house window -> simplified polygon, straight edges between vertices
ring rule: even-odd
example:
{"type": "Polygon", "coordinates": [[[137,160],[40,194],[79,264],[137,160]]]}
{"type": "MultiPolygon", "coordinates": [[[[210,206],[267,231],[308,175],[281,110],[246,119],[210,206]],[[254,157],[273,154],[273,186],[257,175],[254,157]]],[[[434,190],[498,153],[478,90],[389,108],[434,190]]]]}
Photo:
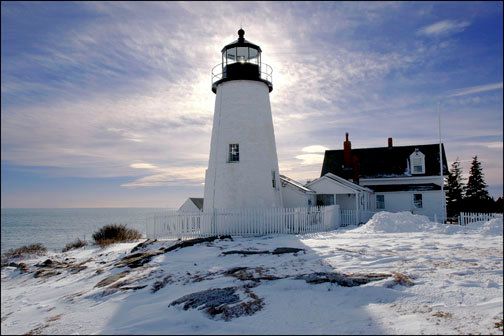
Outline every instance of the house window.
{"type": "Polygon", "coordinates": [[[229,144],[229,153],[228,162],[239,162],[239,144],[229,144]]]}
{"type": "Polygon", "coordinates": [[[382,210],[385,209],[385,199],[384,195],[376,195],[376,209],[382,210]]]}
{"type": "Polygon", "coordinates": [[[418,208],[423,208],[422,195],[423,194],[414,194],[413,197],[413,202],[415,207],[418,208]]]}
{"type": "Polygon", "coordinates": [[[276,172],[274,171],[270,172],[272,173],[272,186],[275,190],[276,186],[276,172]]]}
{"type": "Polygon", "coordinates": [[[425,155],[417,149],[415,149],[415,150],[410,156],[412,174],[425,174],[425,155]]]}

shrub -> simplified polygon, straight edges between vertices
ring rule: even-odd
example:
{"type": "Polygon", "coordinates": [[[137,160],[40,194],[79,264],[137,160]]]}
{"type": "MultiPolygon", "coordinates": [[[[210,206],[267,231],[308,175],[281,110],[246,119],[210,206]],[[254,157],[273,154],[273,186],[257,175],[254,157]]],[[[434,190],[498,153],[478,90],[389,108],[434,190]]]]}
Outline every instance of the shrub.
{"type": "Polygon", "coordinates": [[[92,235],[93,238],[96,244],[100,245],[102,247],[115,243],[132,241],[133,240],[137,240],[142,238],[142,234],[138,231],[134,229],[128,228],[123,224],[111,224],[102,227],[92,235]]]}
{"type": "Polygon", "coordinates": [[[4,265],[8,263],[10,259],[15,258],[19,258],[26,255],[31,255],[33,254],[38,255],[42,255],[46,253],[47,251],[46,247],[39,243],[35,243],[37,244],[26,245],[15,249],[11,249],[4,253],[1,258],[1,263],[3,267],[4,265]]]}
{"type": "Polygon", "coordinates": [[[81,238],[77,238],[76,240],[70,243],[67,243],[63,249],[62,248],[62,252],[66,252],[73,249],[77,249],[83,247],[87,245],[87,242],[84,240],[79,239],[81,238]]]}

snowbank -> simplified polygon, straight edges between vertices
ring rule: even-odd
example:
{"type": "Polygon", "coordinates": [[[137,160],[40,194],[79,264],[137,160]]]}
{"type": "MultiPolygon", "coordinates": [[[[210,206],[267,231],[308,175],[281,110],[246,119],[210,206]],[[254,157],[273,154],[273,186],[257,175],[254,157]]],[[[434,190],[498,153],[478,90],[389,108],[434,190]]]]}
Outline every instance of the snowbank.
{"type": "Polygon", "coordinates": [[[407,232],[438,231],[440,228],[440,224],[432,222],[426,216],[420,215],[415,215],[408,212],[399,212],[395,213],[385,212],[379,212],[374,215],[367,223],[352,231],[354,232],[369,233],[402,233],[407,232]]]}
{"type": "Polygon", "coordinates": [[[483,234],[494,235],[503,235],[503,218],[495,218],[493,219],[483,223],[481,230],[483,234]]]}
{"type": "Polygon", "coordinates": [[[449,234],[469,233],[487,235],[503,235],[503,218],[497,218],[484,222],[474,222],[466,226],[443,224],[432,222],[426,216],[420,215],[415,215],[408,212],[400,212],[396,213],[384,212],[379,212],[372,217],[366,224],[352,231],[362,233],[397,233],[420,232],[431,232],[449,234]]]}

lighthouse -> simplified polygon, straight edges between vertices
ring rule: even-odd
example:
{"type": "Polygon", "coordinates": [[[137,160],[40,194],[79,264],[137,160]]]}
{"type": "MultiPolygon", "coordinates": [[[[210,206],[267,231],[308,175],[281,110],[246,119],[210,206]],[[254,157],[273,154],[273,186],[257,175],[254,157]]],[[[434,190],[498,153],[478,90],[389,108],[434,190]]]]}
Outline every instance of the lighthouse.
{"type": "Polygon", "coordinates": [[[222,62],[212,69],[212,91],[216,94],[208,169],[205,176],[204,207],[205,212],[217,209],[265,208],[282,207],[282,201],[277,154],[269,95],[273,88],[271,67],[261,61],[262,49],[244,38],[245,30],[239,29],[237,40],[225,46],[222,50],[222,62]]]}

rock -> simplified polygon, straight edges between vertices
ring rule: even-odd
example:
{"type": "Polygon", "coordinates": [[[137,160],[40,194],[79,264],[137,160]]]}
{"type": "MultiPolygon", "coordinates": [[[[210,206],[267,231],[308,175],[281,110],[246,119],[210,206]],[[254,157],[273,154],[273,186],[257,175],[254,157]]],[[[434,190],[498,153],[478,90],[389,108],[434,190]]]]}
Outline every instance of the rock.
{"type": "Polygon", "coordinates": [[[29,267],[24,263],[20,263],[17,265],[17,269],[21,271],[19,272],[25,273],[29,271],[29,267]]]}
{"type": "MultiPolygon", "coordinates": [[[[226,305],[220,309],[220,312],[222,314],[222,318],[226,321],[242,316],[248,316],[252,315],[261,310],[264,306],[263,299],[254,299],[252,300],[235,305],[231,306],[226,305]]],[[[218,314],[219,310],[211,311],[213,309],[209,309],[208,313],[213,316],[218,314]]]]}
{"type": "Polygon", "coordinates": [[[155,256],[165,253],[165,251],[161,249],[145,252],[140,252],[128,255],[114,265],[117,267],[123,267],[127,266],[131,268],[136,268],[142,266],[147,263],[155,256]]]}
{"type": "Polygon", "coordinates": [[[338,273],[315,272],[310,274],[304,274],[296,277],[295,279],[301,279],[305,281],[310,284],[318,284],[328,282],[332,283],[336,283],[341,286],[347,287],[351,287],[358,286],[368,283],[372,281],[376,281],[385,279],[391,276],[391,274],[372,273],[366,274],[353,274],[349,275],[338,273]]]}
{"type": "Polygon", "coordinates": [[[268,254],[271,252],[267,251],[259,251],[241,250],[230,250],[232,251],[228,251],[222,252],[223,255],[240,254],[244,255],[263,254],[268,254]]]}
{"type": "Polygon", "coordinates": [[[271,253],[274,255],[284,254],[289,253],[296,253],[302,251],[304,251],[304,249],[287,247],[279,247],[281,248],[277,248],[271,253]]]}
{"type": "Polygon", "coordinates": [[[257,282],[261,280],[277,280],[282,278],[274,276],[268,274],[264,274],[265,270],[261,267],[257,267],[253,269],[245,267],[234,267],[224,272],[223,274],[228,276],[232,276],[242,281],[253,281],[257,282]]]}
{"type": "Polygon", "coordinates": [[[115,264],[116,267],[122,267],[127,266],[131,268],[139,267],[151,261],[152,257],[175,250],[181,248],[187,247],[206,242],[210,242],[219,239],[233,239],[228,235],[223,236],[215,236],[204,238],[198,238],[181,241],[171,246],[167,247],[162,247],[158,249],[153,251],[141,252],[134,253],[129,255],[125,257],[120,261],[115,264]]]}
{"type": "Polygon", "coordinates": [[[139,250],[144,248],[149,245],[154,244],[152,243],[157,242],[157,239],[151,240],[153,239],[148,239],[145,241],[140,243],[133,248],[130,252],[131,253],[133,253],[139,250]]]}
{"type": "Polygon", "coordinates": [[[46,260],[40,263],[34,265],[37,267],[44,267],[53,266],[54,262],[50,259],[46,259],[46,260]]]}
{"type": "Polygon", "coordinates": [[[78,273],[83,270],[88,268],[86,267],[88,266],[78,265],[76,266],[75,266],[68,268],[71,270],[69,271],[71,274],[75,274],[78,273]]]}
{"type": "Polygon", "coordinates": [[[236,288],[234,287],[229,287],[225,288],[210,289],[186,295],[172,302],[169,306],[172,306],[180,304],[184,304],[183,309],[187,310],[190,308],[197,308],[202,309],[215,308],[221,305],[225,304],[229,304],[239,302],[239,296],[235,294],[236,288]]]}
{"type": "Polygon", "coordinates": [[[137,290],[147,287],[147,285],[140,285],[138,286],[124,286],[118,288],[121,290],[137,290]]]}
{"type": "Polygon", "coordinates": [[[151,291],[151,293],[154,293],[158,291],[166,286],[166,284],[174,282],[172,281],[172,277],[171,275],[167,275],[161,280],[156,281],[152,286],[151,291]]]}
{"type": "Polygon", "coordinates": [[[183,248],[206,242],[213,242],[214,240],[221,239],[221,240],[228,239],[232,240],[232,237],[229,235],[223,235],[221,236],[214,236],[203,238],[198,238],[182,241],[171,246],[166,248],[162,248],[166,251],[164,252],[169,252],[179,248],[183,248]]]}
{"type": "Polygon", "coordinates": [[[61,274],[61,272],[55,270],[47,269],[38,269],[34,274],[34,278],[45,278],[61,274]]]}
{"type": "Polygon", "coordinates": [[[239,288],[233,287],[228,287],[224,288],[211,289],[186,295],[177,300],[173,301],[170,306],[176,305],[184,303],[183,309],[186,310],[190,308],[197,308],[200,310],[204,310],[210,317],[215,318],[219,317],[226,321],[245,315],[252,315],[256,312],[262,309],[264,305],[263,301],[248,288],[244,289],[244,293],[247,298],[240,302],[240,296],[236,293],[239,288]]]}
{"type": "Polygon", "coordinates": [[[29,267],[24,263],[20,263],[10,262],[10,263],[5,266],[7,266],[14,267],[20,271],[21,273],[25,273],[29,271],[29,267]]]}
{"type": "Polygon", "coordinates": [[[94,287],[103,287],[111,284],[115,282],[129,274],[129,271],[126,271],[119,273],[105,278],[96,284],[94,287]]]}

